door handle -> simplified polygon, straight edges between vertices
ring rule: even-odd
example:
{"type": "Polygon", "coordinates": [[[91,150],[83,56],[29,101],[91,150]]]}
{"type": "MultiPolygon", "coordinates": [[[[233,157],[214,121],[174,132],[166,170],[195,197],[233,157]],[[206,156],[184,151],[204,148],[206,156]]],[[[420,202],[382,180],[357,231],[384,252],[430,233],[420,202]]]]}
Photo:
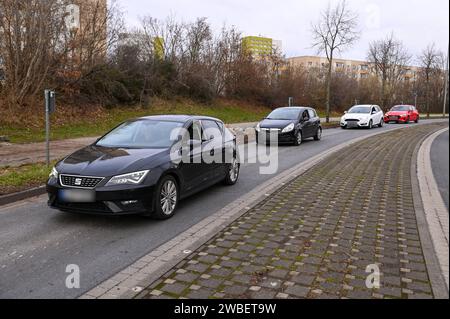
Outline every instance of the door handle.
{"type": "Polygon", "coordinates": [[[213,148],[210,152],[210,155],[213,156],[215,155],[215,151],[213,148]]]}

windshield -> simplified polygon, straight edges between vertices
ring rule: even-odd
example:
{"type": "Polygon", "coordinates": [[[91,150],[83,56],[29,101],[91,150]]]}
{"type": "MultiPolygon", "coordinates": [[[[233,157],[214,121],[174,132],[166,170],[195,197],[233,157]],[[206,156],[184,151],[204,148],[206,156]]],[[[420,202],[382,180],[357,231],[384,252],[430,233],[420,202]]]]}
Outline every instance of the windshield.
{"type": "Polygon", "coordinates": [[[267,119],[276,120],[297,120],[299,117],[301,109],[285,108],[281,108],[283,109],[277,109],[272,112],[267,118],[267,119]]]}
{"type": "Polygon", "coordinates": [[[368,106],[356,106],[352,108],[348,111],[348,113],[353,114],[366,114],[371,113],[371,110],[372,108],[368,106]]]}
{"type": "Polygon", "coordinates": [[[395,106],[390,110],[393,111],[409,111],[409,106],[395,106]]]}
{"type": "Polygon", "coordinates": [[[175,141],[171,140],[171,136],[179,136],[176,134],[172,134],[172,130],[182,127],[184,123],[164,121],[142,120],[137,120],[124,123],[115,129],[100,140],[98,141],[96,145],[106,147],[133,148],[169,148],[175,141]]]}

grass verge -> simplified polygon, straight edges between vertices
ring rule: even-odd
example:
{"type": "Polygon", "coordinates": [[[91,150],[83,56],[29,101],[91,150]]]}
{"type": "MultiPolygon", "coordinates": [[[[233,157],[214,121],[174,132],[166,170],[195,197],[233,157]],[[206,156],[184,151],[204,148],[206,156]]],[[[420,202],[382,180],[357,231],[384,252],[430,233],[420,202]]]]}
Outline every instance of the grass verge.
{"type": "MultiPolygon", "coordinates": [[[[194,102],[185,100],[171,102],[165,101],[158,101],[148,108],[136,107],[126,107],[109,109],[105,109],[94,116],[82,116],[68,120],[64,120],[64,109],[60,108],[57,114],[53,116],[52,120],[53,124],[51,128],[51,140],[57,140],[74,138],[98,136],[105,133],[125,120],[138,117],[162,114],[173,114],[202,115],[216,117],[222,120],[226,123],[234,123],[253,122],[258,121],[265,117],[271,111],[269,108],[258,106],[249,106],[241,102],[225,101],[218,101],[209,105],[204,105],[194,102]]],[[[16,124],[0,123],[0,136],[7,136],[12,143],[24,143],[41,142],[45,140],[44,121],[34,126],[20,125],[16,124]]]]}
{"type": "Polygon", "coordinates": [[[55,160],[50,168],[44,163],[40,163],[25,165],[18,167],[4,167],[0,168],[0,196],[22,191],[36,187],[41,186],[45,184],[47,180],[52,167],[56,162],[55,160]]]}
{"type": "MultiPolygon", "coordinates": [[[[125,120],[138,117],[162,114],[173,114],[202,115],[216,117],[228,124],[234,123],[257,122],[267,116],[272,111],[268,107],[253,105],[241,101],[219,100],[209,104],[200,104],[194,101],[183,99],[176,99],[172,101],[162,100],[155,100],[151,107],[118,107],[110,109],[104,109],[100,107],[86,107],[82,109],[74,107],[59,107],[51,119],[51,140],[59,140],[86,137],[92,137],[102,135],[125,120]]],[[[44,114],[38,116],[34,113],[43,111],[39,108],[37,111],[29,110],[23,110],[24,114],[9,121],[0,117],[0,136],[7,136],[12,143],[28,143],[41,142],[45,140],[45,131],[44,114]]],[[[318,110],[319,116],[324,117],[324,112],[318,110]]],[[[333,113],[332,117],[338,116],[337,112],[333,113]]]]}

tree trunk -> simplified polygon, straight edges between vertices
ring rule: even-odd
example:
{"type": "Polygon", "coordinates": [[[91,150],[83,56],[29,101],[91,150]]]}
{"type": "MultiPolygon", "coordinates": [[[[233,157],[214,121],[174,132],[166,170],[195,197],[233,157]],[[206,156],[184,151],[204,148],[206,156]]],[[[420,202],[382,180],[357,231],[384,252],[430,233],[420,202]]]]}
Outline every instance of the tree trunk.
{"type": "Polygon", "coordinates": [[[333,59],[331,56],[329,63],[327,79],[327,83],[326,102],[326,123],[330,123],[330,109],[331,91],[331,87],[332,67],[333,59]]]}

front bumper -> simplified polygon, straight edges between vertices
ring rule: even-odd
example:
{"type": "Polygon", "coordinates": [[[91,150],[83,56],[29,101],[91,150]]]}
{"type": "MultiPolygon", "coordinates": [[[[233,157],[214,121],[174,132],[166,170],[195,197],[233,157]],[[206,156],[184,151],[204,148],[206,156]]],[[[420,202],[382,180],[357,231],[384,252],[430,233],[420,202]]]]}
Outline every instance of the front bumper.
{"type": "Polygon", "coordinates": [[[385,123],[395,122],[396,123],[406,123],[408,119],[408,117],[394,116],[386,116],[384,119],[385,123]]]}
{"type": "Polygon", "coordinates": [[[340,122],[341,127],[352,128],[365,128],[369,127],[369,122],[363,121],[357,120],[359,121],[352,121],[346,120],[340,122]]]}
{"type": "MultiPolygon", "coordinates": [[[[293,131],[286,133],[281,133],[281,131],[277,131],[279,132],[272,132],[272,136],[273,135],[277,137],[277,143],[280,144],[290,144],[295,142],[296,138],[295,131],[293,131]]],[[[271,132],[269,131],[265,131],[257,132],[256,130],[256,135],[258,140],[260,141],[264,141],[265,140],[267,144],[270,144],[271,140],[271,132]]]]}
{"type": "Polygon", "coordinates": [[[50,180],[47,185],[47,191],[49,198],[48,203],[49,207],[63,211],[78,213],[105,215],[119,215],[144,214],[152,212],[154,207],[154,193],[155,187],[142,185],[136,186],[125,185],[112,188],[99,187],[93,190],[95,201],[86,203],[68,202],[62,200],[61,191],[66,190],[70,190],[73,188],[62,187],[57,180],[50,180]]]}

